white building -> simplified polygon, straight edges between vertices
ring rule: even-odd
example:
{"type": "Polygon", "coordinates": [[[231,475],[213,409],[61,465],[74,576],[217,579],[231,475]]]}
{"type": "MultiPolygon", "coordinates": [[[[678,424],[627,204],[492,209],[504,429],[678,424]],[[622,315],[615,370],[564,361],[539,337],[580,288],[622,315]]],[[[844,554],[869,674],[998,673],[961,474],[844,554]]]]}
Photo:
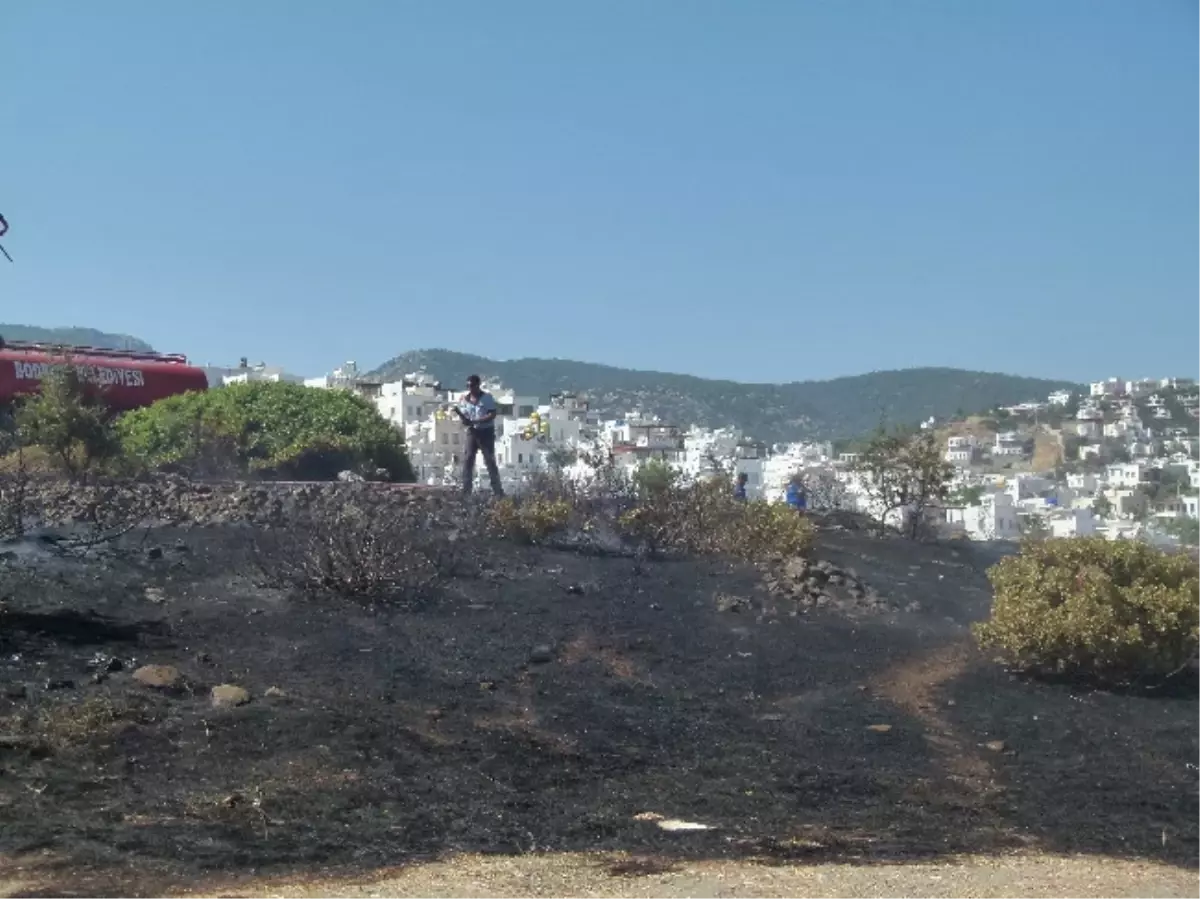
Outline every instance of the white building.
{"type": "Polygon", "coordinates": [[[1123,395],[1125,390],[1125,382],[1118,378],[1113,377],[1103,381],[1090,383],[1090,395],[1094,398],[1115,397],[1123,395]]]}
{"type": "Polygon", "coordinates": [[[976,459],[978,448],[978,442],[974,436],[956,436],[948,438],[945,456],[946,461],[959,466],[968,466],[976,459]]]}
{"type": "Polygon", "coordinates": [[[1067,405],[1070,401],[1073,395],[1071,391],[1062,390],[1051,393],[1048,397],[1048,403],[1052,405],[1063,406],[1067,405]]]}
{"type": "Polygon", "coordinates": [[[1021,535],[1016,507],[1010,493],[984,493],[979,505],[956,508],[946,508],[945,513],[946,521],[953,528],[959,525],[969,538],[975,540],[1017,540],[1021,535]]]}
{"type": "Polygon", "coordinates": [[[1147,466],[1139,462],[1113,464],[1106,467],[1105,474],[1106,483],[1111,487],[1118,488],[1132,488],[1147,482],[1148,478],[1147,471],[1147,466]]]}
{"type": "Polygon", "coordinates": [[[1067,475],[1067,486],[1078,494],[1093,496],[1100,488],[1100,479],[1095,473],[1072,473],[1067,475]]]}
{"type": "Polygon", "coordinates": [[[1096,532],[1096,518],[1091,508],[1075,508],[1057,512],[1048,518],[1048,525],[1051,536],[1060,538],[1093,536],[1096,532]]]}
{"type": "MultiPolygon", "coordinates": [[[[383,417],[407,433],[409,429],[431,419],[435,412],[448,404],[451,396],[434,380],[422,372],[407,375],[400,381],[383,383],[374,402],[383,417]]],[[[339,369],[339,382],[344,384],[344,377],[339,369]]]]}
{"type": "Polygon", "coordinates": [[[1026,442],[1017,431],[997,432],[992,450],[993,457],[1013,457],[1026,455],[1026,442]]]}
{"type": "Polygon", "coordinates": [[[314,378],[303,379],[304,386],[323,389],[355,389],[360,379],[361,375],[354,361],[348,361],[341,367],[334,370],[332,374],[322,376],[314,378]]]}

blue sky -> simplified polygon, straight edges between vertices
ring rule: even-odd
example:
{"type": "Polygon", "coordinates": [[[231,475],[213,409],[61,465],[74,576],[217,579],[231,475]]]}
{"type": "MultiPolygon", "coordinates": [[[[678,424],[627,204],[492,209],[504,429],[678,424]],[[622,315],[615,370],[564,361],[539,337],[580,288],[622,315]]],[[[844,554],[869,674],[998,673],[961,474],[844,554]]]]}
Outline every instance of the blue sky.
{"type": "Polygon", "coordinates": [[[125,331],[207,363],[248,355],[314,376],[350,357],[369,367],[407,349],[439,346],[500,357],[553,356],[743,380],[796,380],[934,364],[1076,379],[1196,372],[1198,352],[1197,4],[1191,0],[942,0],[738,0],[734,2],[377,2],[8,0],[0,27],[0,205],[16,265],[0,265],[0,320],[125,331]]]}

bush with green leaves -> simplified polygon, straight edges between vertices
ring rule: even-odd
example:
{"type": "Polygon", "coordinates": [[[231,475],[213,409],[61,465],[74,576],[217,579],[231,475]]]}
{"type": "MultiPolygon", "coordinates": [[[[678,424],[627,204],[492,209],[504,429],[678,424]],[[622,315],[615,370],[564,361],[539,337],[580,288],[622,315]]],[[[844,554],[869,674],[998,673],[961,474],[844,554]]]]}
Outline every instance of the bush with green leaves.
{"type": "Polygon", "coordinates": [[[7,428],[3,443],[9,450],[19,445],[41,448],[54,465],[72,480],[84,480],[94,468],[119,455],[119,445],[112,428],[110,412],[97,392],[89,388],[75,367],[63,364],[53,366],[43,378],[38,392],[21,400],[15,415],[15,428],[7,428]]]}
{"type": "Polygon", "coordinates": [[[401,433],[384,419],[369,401],[348,391],[315,389],[282,382],[256,382],[173,396],[120,417],[117,429],[125,452],[152,468],[176,467],[190,470],[227,472],[309,480],[331,479],[345,469],[369,476],[381,468],[393,482],[414,480],[401,433]]]}
{"type": "Polygon", "coordinates": [[[1005,662],[1029,673],[1077,676],[1108,683],[1153,682],[1183,670],[1196,656],[1198,644],[1198,567],[1189,555],[1166,553],[1140,542],[1097,538],[1027,541],[1019,555],[1006,558],[987,572],[996,593],[991,618],[974,626],[980,645],[998,651],[1005,662]]]}

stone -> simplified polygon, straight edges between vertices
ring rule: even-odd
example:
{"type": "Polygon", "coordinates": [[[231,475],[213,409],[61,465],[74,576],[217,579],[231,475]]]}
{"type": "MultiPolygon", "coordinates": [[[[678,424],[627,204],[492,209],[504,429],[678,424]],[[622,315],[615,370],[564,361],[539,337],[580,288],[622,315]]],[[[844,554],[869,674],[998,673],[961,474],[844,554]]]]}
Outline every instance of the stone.
{"type": "Polygon", "coordinates": [[[283,698],[287,696],[284,690],[277,686],[272,686],[267,689],[264,695],[269,698],[283,698]]]}
{"type": "Polygon", "coordinates": [[[180,687],[184,681],[180,672],[174,666],[152,664],[139,667],[132,675],[133,679],[145,686],[157,689],[171,689],[180,687]]]}
{"type": "Polygon", "coordinates": [[[4,692],[7,699],[14,700],[24,699],[27,695],[27,690],[26,685],[19,683],[5,685],[4,692]]]}
{"type": "Polygon", "coordinates": [[[867,729],[873,732],[880,733],[887,733],[892,729],[892,725],[888,724],[884,724],[874,724],[867,726],[867,729]]]}
{"type": "Polygon", "coordinates": [[[161,587],[146,587],[144,593],[145,598],[149,601],[158,604],[166,602],[166,595],[164,591],[161,587]]]}
{"type": "Polygon", "coordinates": [[[750,603],[746,598],[727,594],[718,594],[715,600],[717,610],[721,612],[740,612],[750,608],[750,603]]]}
{"type": "Polygon", "coordinates": [[[1004,752],[1007,748],[1006,742],[1002,740],[993,740],[985,743],[984,746],[989,750],[995,752],[1004,752]]]}
{"type": "Polygon", "coordinates": [[[156,546],[147,548],[146,553],[146,558],[150,560],[160,560],[163,556],[163,548],[156,546]]]}
{"type": "Polygon", "coordinates": [[[547,644],[541,644],[534,647],[530,653],[529,661],[534,664],[544,664],[552,662],[554,658],[554,648],[547,644]]]}
{"type": "Polygon", "coordinates": [[[247,704],[250,700],[250,693],[242,687],[232,684],[222,684],[213,687],[210,695],[213,708],[234,707],[247,704]]]}

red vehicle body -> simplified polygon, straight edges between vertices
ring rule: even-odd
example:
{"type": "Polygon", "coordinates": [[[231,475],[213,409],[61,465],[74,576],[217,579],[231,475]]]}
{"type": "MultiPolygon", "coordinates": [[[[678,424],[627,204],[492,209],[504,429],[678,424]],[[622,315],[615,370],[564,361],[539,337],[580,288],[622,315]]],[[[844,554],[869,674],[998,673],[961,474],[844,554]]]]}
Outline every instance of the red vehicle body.
{"type": "Polygon", "coordinates": [[[145,406],[165,397],[190,391],[204,391],[208,386],[206,373],[202,368],[190,365],[185,356],[114,350],[80,346],[61,346],[0,340],[0,405],[8,404],[20,396],[36,392],[45,374],[54,366],[68,364],[76,367],[86,383],[94,385],[100,397],[113,411],[124,411],[145,406]]]}

